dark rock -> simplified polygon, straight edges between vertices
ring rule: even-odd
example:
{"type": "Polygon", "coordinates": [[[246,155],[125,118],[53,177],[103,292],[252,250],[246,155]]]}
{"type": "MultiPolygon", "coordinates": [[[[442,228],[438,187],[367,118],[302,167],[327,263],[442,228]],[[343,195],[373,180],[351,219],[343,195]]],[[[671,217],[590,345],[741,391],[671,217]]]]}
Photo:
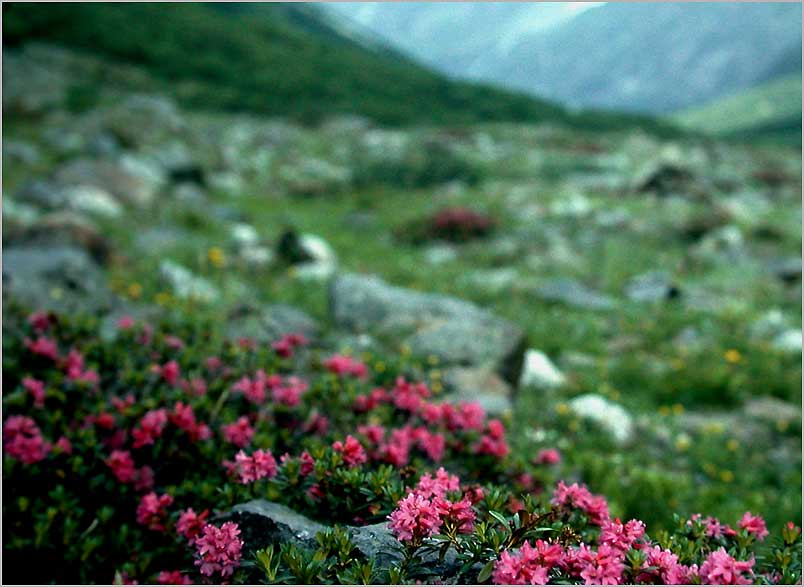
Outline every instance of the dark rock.
{"type": "Polygon", "coordinates": [[[545,300],[563,303],[576,308],[592,310],[609,310],[615,307],[615,300],[607,295],[595,291],[572,279],[564,278],[548,279],[534,290],[536,295],[545,300]]]}
{"type": "Polygon", "coordinates": [[[422,293],[389,285],[375,277],[353,274],[335,277],[330,287],[329,296],[331,313],[337,326],[355,332],[368,332],[380,338],[392,339],[409,344],[415,356],[426,357],[433,354],[445,365],[483,366],[498,372],[509,382],[516,382],[520,373],[525,345],[523,332],[516,326],[469,302],[446,296],[422,293]]]}
{"type": "Polygon", "coordinates": [[[686,169],[679,166],[665,163],[652,168],[639,178],[635,187],[637,192],[648,192],[653,193],[659,196],[665,196],[674,193],[682,192],[687,189],[692,178],[692,174],[686,169]]]}
{"type": "Polygon", "coordinates": [[[31,308],[67,312],[90,312],[95,313],[111,308],[115,298],[106,286],[101,270],[84,250],[73,247],[30,247],[14,246],[4,249],[2,274],[4,293],[16,301],[31,308]]]}
{"type": "Polygon", "coordinates": [[[802,257],[789,257],[791,258],[781,259],[774,262],[770,265],[770,269],[775,276],[787,285],[792,285],[800,281],[802,276],[802,257]]]}

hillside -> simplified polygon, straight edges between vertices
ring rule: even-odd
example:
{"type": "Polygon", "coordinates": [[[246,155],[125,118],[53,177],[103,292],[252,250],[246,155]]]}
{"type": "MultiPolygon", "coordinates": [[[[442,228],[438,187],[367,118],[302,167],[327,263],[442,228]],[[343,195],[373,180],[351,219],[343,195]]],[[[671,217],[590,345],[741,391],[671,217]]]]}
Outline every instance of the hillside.
{"type": "Polygon", "coordinates": [[[678,114],[673,120],[688,128],[721,135],[756,136],[777,136],[801,139],[801,123],[802,79],[800,74],[793,74],[717,100],[699,108],[690,109],[678,114]]]}
{"type": "Polygon", "coordinates": [[[354,41],[330,26],[315,7],[309,5],[273,4],[268,5],[132,4],[4,4],[4,45],[11,49],[34,39],[91,51],[95,55],[138,65],[159,79],[187,107],[291,116],[305,122],[316,122],[326,115],[359,114],[386,124],[429,122],[452,124],[491,120],[528,121],[549,120],[589,126],[610,126],[638,124],[655,127],[654,121],[610,115],[575,116],[560,106],[531,97],[475,84],[454,82],[390,51],[369,43],[354,41]]]}
{"type": "Polygon", "coordinates": [[[486,6],[469,3],[402,3],[389,6],[376,3],[336,5],[332,7],[436,68],[451,75],[499,84],[581,107],[609,108],[632,111],[664,113],[708,102],[712,99],[801,69],[801,4],[717,3],[608,3],[571,14],[580,8],[560,4],[502,3],[486,6]],[[506,31],[495,36],[488,34],[492,31],[506,31]]]}

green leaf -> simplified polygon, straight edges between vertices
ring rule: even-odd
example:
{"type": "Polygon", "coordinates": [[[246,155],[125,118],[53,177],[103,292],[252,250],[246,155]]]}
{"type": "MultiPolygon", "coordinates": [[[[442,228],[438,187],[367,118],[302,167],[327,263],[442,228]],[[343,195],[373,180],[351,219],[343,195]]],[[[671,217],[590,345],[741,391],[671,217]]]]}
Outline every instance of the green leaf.
{"type": "Polygon", "coordinates": [[[487,581],[490,577],[493,571],[494,565],[496,561],[492,560],[487,563],[479,573],[477,579],[478,583],[483,583],[487,581]]]}
{"type": "Polygon", "coordinates": [[[504,526],[508,527],[508,522],[506,518],[501,513],[494,511],[489,511],[489,515],[490,515],[498,521],[504,526]]]}

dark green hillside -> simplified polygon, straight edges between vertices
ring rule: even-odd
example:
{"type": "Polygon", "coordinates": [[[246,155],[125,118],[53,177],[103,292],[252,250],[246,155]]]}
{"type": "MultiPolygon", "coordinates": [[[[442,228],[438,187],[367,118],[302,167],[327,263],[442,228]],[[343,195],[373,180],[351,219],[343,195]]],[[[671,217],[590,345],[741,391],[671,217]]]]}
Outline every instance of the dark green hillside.
{"type": "Polygon", "coordinates": [[[417,122],[460,124],[481,121],[555,121],[595,128],[613,128],[638,124],[657,130],[669,129],[648,118],[591,113],[575,114],[549,102],[480,85],[455,82],[381,48],[367,47],[337,32],[314,6],[286,4],[245,5],[181,4],[36,3],[3,5],[3,43],[8,48],[33,39],[63,44],[101,56],[144,66],[156,77],[170,83],[176,96],[188,107],[290,116],[303,121],[315,121],[326,115],[355,112],[389,125],[417,122]]]}

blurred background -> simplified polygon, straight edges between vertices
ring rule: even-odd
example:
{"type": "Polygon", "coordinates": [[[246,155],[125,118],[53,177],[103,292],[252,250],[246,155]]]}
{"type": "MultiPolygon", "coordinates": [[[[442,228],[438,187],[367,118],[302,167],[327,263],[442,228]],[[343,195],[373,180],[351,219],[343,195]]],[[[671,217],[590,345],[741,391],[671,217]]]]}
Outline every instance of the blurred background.
{"type": "Polygon", "coordinates": [[[450,347],[467,341],[444,340],[443,356],[421,356],[431,385],[446,394],[474,398],[509,421],[514,448],[524,460],[551,446],[563,454],[558,475],[607,495],[615,513],[667,528],[673,513],[705,512],[732,521],[748,510],[765,514],[770,527],[801,515],[801,5],[776,3],[437,3],[93,4],[3,3],[3,299],[103,316],[184,310],[213,317],[232,335],[306,324],[329,347],[366,357],[418,353],[408,339],[380,326],[355,332],[333,309],[350,293],[329,289],[332,278],[346,272],[378,277],[395,286],[468,300],[521,327],[525,342],[512,365],[450,363],[450,347]]]}

